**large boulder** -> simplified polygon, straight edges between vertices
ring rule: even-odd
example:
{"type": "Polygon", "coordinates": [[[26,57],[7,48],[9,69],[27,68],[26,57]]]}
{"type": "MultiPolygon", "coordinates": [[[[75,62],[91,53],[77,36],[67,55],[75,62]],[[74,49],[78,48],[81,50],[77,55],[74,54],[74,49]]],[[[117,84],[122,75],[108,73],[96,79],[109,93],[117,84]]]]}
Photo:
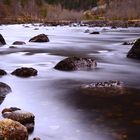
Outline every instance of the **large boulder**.
{"type": "Polygon", "coordinates": [[[14,41],[12,45],[22,45],[27,44],[25,42],[21,41],[15,41],[15,43],[14,41]]]}
{"type": "Polygon", "coordinates": [[[13,107],[9,108],[7,108],[3,109],[2,114],[4,118],[7,118],[12,120],[17,121],[24,125],[30,133],[31,132],[32,132],[34,128],[34,122],[35,118],[34,114],[30,113],[31,112],[24,111],[19,108],[13,107]]]}
{"type": "Polygon", "coordinates": [[[38,35],[30,39],[29,42],[49,42],[49,40],[48,36],[44,34],[39,34],[41,35],[38,35]]]}
{"type": "Polygon", "coordinates": [[[11,74],[14,75],[21,77],[25,77],[36,76],[38,71],[36,69],[32,68],[22,67],[23,68],[19,68],[13,71],[11,74]]]}
{"type": "Polygon", "coordinates": [[[10,119],[2,119],[4,120],[0,120],[0,140],[28,140],[28,133],[26,127],[23,126],[23,125],[16,121],[14,121],[10,119]]]}
{"type": "Polygon", "coordinates": [[[3,45],[7,44],[6,43],[5,40],[1,34],[0,35],[0,46],[3,45]]]}
{"type": "Polygon", "coordinates": [[[0,69],[0,76],[8,75],[6,74],[8,73],[4,70],[0,69]]]}
{"type": "Polygon", "coordinates": [[[127,57],[131,58],[140,59],[140,38],[136,40],[136,41],[130,50],[127,55],[127,57]]]}
{"type": "Polygon", "coordinates": [[[0,97],[4,97],[9,93],[12,91],[9,85],[6,84],[2,82],[0,82],[0,97]]]}
{"type": "Polygon", "coordinates": [[[124,86],[122,82],[118,81],[105,81],[107,82],[102,82],[87,84],[81,86],[80,89],[82,93],[93,96],[98,97],[112,97],[124,95],[128,94],[126,87],[124,86]]]}
{"type": "Polygon", "coordinates": [[[73,57],[69,57],[59,62],[54,68],[60,70],[66,71],[79,70],[92,69],[96,67],[97,65],[96,61],[92,58],[85,58],[73,57]]]}

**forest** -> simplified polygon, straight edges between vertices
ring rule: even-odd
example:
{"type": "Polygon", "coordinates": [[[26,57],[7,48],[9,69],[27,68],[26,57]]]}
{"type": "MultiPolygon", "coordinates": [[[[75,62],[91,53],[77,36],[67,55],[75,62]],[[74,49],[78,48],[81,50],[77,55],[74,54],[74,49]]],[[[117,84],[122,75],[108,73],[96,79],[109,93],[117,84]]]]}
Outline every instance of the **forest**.
{"type": "Polygon", "coordinates": [[[63,21],[61,20],[70,21],[93,20],[103,19],[120,20],[128,20],[139,19],[140,17],[139,4],[139,0],[130,0],[126,2],[126,0],[74,0],[70,1],[66,0],[1,0],[0,3],[0,16],[1,22],[11,22],[11,21],[16,22],[20,22],[41,21],[63,21]],[[97,10],[92,10],[95,9],[97,10]]]}
{"type": "Polygon", "coordinates": [[[61,4],[63,8],[70,9],[83,10],[83,9],[86,10],[95,6],[97,6],[97,1],[99,0],[75,0],[69,1],[71,0],[67,1],[69,0],[45,0],[47,3],[52,4],[61,4]]]}

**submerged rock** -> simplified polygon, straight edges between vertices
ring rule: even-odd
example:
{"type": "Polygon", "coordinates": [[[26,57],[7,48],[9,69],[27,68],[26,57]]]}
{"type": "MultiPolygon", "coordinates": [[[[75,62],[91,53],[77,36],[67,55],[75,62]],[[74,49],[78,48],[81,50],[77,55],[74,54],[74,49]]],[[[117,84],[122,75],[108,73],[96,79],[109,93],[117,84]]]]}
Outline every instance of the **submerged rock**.
{"type": "Polygon", "coordinates": [[[13,71],[11,74],[14,75],[21,77],[25,77],[36,76],[37,74],[37,70],[33,68],[21,67],[23,68],[19,68],[13,71]]]}
{"type": "Polygon", "coordinates": [[[10,119],[2,119],[4,120],[0,120],[0,140],[28,140],[28,133],[26,127],[23,126],[23,125],[16,121],[14,121],[10,119]]]}
{"type": "Polygon", "coordinates": [[[9,85],[6,84],[2,82],[0,82],[0,97],[4,97],[9,93],[12,91],[9,85]]]}
{"type": "Polygon", "coordinates": [[[54,68],[59,70],[68,71],[77,70],[92,69],[96,67],[97,65],[96,61],[92,58],[85,58],[73,57],[69,57],[59,62],[54,68]]]}
{"type": "Polygon", "coordinates": [[[7,72],[1,69],[0,70],[0,76],[7,75],[7,72]]]}
{"type": "Polygon", "coordinates": [[[18,47],[16,46],[11,46],[8,48],[15,49],[18,47]]]}
{"type": "Polygon", "coordinates": [[[24,111],[20,109],[15,107],[10,107],[12,108],[5,108],[2,112],[3,117],[6,118],[11,119],[15,121],[17,121],[24,125],[28,130],[30,132],[32,132],[34,128],[34,121],[35,117],[32,113],[24,111]]]}
{"type": "Polygon", "coordinates": [[[0,35],[0,46],[3,45],[7,44],[6,43],[5,40],[1,34],[0,35]]]}
{"type": "Polygon", "coordinates": [[[34,28],[34,30],[39,30],[39,28],[34,28]]]}
{"type": "Polygon", "coordinates": [[[22,45],[27,44],[25,42],[21,41],[15,41],[15,43],[14,41],[12,45],[22,45]]]}
{"type": "Polygon", "coordinates": [[[131,58],[140,59],[140,38],[136,40],[136,41],[130,50],[127,55],[127,57],[131,58]]]}
{"type": "Polygon", "coordinates": [[[82,85],[80,89],[82,93],[87,94],[92,96],[101,97],[111,97],[123,95],[127,94],[127,90],[124,86],[122,82],[118,81],[108,81],[104,82],[101,82],[88,84],[82,85]]]}
{"type": "Polygon", "coordinates": [[[86,29],[84,33],[89,33],[91,31],[88,29],[86,29]]]}
{"type": "Polygon", "coordinates": [[[44,34],[39,34],[41,35],[38,35],[30,39],[29,42],[49,42],[49,40],[48,36],[44,34]]]}
{"type": "Polygon", "coordinates": [[[126,41],[121,45],[134,45],[135,41],[135,40],[131,41],[126,41]]]}

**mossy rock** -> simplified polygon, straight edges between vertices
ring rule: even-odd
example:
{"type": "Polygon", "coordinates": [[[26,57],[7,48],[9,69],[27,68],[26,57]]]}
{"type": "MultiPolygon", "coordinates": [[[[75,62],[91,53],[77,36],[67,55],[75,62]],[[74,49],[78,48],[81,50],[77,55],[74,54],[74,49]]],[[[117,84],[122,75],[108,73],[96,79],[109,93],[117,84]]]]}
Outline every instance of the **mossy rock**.
{"type": "Polygon", "coordinates": [[[129,91],[128,93],[127,89],[121,81],[117,81],[113,80],[112,81],[98,82],[97,83],[85,84],[80,87],[80,91],[84,94],[100,98],[105,98],[114,97],[121,96],[129,94],[129,91]]]}
{"type": "Polygon", "coordinates": [[[28,133],[26,127],[23,126],[23,125],[16,121],[14,121],[10,119],[2,119],[4,120],[0,120],[0,140],[28,140],[28,133]]]}
{"type": "Polygon", "coordinates": [[[32,131],[33,131],[34,127],[34,123],[35,117],[32,113],[25,111],[21,110],[20,108],[14,107],[9,107],[11,108],[6,108],[2,110],[2,114],[4,118],[13,119],[11,120],[17,121],[24,125],[28,130],[29,132],[32,131]]]}

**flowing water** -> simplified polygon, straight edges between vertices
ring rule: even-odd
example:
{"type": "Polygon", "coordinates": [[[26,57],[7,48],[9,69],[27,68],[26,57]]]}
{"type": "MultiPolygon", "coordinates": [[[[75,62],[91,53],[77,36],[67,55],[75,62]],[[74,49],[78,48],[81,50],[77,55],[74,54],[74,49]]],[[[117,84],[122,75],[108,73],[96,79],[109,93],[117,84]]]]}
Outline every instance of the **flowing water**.
{"type": "Polygon", "coordinates": [[[7,43],[8,44],[0,48],[0,68],[7,71],[8,75],[0,78],[0,81],[9,84],[12,89],[12,93],[8,94],[1,105],[0,110],[6,107],[18,107],[24,110],[32,112],[35,116],[35,131],[30,136],[29,140],[36,136],[40,137],[43,140],[112,140],[116,139],[109,134],[105,135],[103,132],[111,128],[106,124],[97,124],[93,121],[98,115],[98,111],[94,108],[83,107],[83,104],[87,104],[86,99],[78,105],[78,99],[72,95],[77,93],[74,90],[82,84],[99,81],[114,80],[120,80],[126,85],[133,88],[140,88],[140,61],[127,58],[126,55],[132,45],[121,45],[125,41],[129,41],[137,39],[140,35],[140,28],[123,28],[111,29],[110,27],[106,27],[105,29],[97,27],[92,28],[86,27],[70,27],[66,26],[62,27],[58,26],[56,27],[38,26],[36,31],[34,26],[29,24],[28,28],[23,25],[0,25],[0,32],[4,37],[7,43]],[[98,64],[96,69],[88,71],[82,71],[66,72],[55,70],[53,67],[61,60],[69,56],[73,56],[92,57],[96,59],[98,64]],[[23,66],[36,68],[38,71],[38,76],[29,78],[20,78],[9,74],[15,69],[23,66]],[[30,38],[41,33],[47,34],[50,40],[48,43],[34,43],[28,42],[30,38]],[[17,48],[9,48],[14,41],[25,41],[26,45],[17,46],[17,48]],[[85,33],[86,28],[92,31],[100,31],[100,35],[96,35],[85,33]]]}

